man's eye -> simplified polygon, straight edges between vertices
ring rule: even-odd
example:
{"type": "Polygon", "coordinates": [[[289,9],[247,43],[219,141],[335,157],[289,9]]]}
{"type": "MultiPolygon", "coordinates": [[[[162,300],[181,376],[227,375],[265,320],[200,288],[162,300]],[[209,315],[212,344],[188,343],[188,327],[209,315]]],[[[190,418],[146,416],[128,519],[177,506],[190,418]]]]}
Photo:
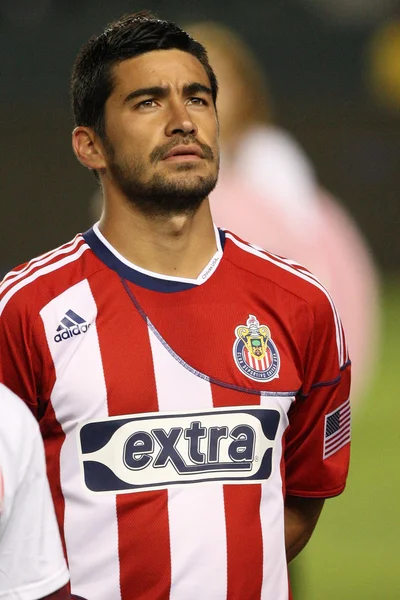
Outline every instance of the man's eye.
{"type": "Polygon", "coordinates": [[[207,103],[205,99],[198,97],[194,97],[190,99],[190,101],[191,103],[197,105],[207,105],[207,103]]]}
{"type": "Polygon", "coordinates": [[[137,106],[139,107],[143,107],[145,108],[147,107],[151,107],[155,106],[155,101],[152,99],[142,100],[137,106]]]}

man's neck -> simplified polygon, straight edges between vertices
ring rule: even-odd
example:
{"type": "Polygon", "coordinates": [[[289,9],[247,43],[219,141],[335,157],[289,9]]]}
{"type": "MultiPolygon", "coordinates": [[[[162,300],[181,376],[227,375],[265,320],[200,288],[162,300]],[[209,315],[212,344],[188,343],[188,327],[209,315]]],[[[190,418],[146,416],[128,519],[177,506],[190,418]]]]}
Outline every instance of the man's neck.
{"type": "Polygon", "coordinates": [[[200,274],[217,250],[215,234],[208,199],[206,199],[194,214],[157,217],[145,215],[130,205],[118,206],[118,211],[107,206],[99,222],[99,229],[107,240],[124,258],[138,266],[149,271],[171,276],[194,279],[200,274]]]}

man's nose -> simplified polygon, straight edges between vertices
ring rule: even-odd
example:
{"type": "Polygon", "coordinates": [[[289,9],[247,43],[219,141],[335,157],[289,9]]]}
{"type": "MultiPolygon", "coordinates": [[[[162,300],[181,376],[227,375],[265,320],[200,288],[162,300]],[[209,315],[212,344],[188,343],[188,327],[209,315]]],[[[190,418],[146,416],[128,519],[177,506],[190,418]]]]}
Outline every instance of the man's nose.
{"type": "Polygon", "coordinates": [[[185,104],[179,102],[171,106],[170,113],[170,117],[167,124],[166,129],[166,134],[170,136],[181,133],[182,134],[189,135],[187,134],[196,135],[197,133],[197,127],[190,114],[185,104]]]}

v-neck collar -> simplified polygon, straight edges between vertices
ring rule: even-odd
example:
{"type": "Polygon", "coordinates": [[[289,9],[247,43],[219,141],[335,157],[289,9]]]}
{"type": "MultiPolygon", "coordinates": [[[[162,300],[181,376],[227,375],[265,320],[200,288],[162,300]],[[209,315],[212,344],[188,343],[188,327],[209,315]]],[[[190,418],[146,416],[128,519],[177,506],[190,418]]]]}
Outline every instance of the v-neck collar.
{"type": "Polygon", "coordinates": [[[212,276],[217,269],[223,255],[225,240],[225,233],[214,225],[217,249],[216,252],[198,276],[194,279],[171,276],[153,272],[142,268],[129,261],[120,254],[106,239],[100,231],[97,222],[94,226],[83,234],[84,239],[98,258],[110,268],[115,271],[123,278],[144,288],[165,293],[183,291],[203,284],[212,276]]]}

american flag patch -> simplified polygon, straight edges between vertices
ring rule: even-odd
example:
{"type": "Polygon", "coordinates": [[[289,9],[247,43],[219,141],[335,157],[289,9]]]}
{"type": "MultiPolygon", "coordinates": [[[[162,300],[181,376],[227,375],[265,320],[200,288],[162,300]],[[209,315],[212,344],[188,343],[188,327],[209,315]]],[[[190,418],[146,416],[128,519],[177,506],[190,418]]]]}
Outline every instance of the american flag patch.
{"type": "Polygon", "coordinates": [[[345,402],[334,411],[325,416],[325,425],[324,444],[323,459],[325,459],[332,455],[350,441],[351,437],[351,420],[350,401],[349,399],[345,402]]]}

